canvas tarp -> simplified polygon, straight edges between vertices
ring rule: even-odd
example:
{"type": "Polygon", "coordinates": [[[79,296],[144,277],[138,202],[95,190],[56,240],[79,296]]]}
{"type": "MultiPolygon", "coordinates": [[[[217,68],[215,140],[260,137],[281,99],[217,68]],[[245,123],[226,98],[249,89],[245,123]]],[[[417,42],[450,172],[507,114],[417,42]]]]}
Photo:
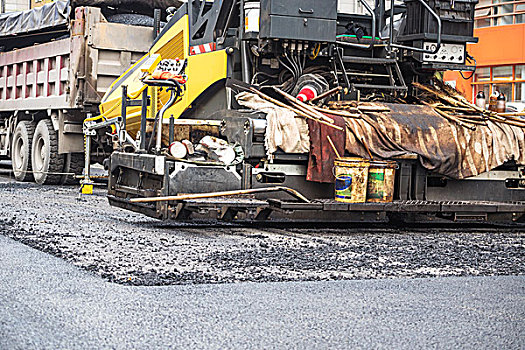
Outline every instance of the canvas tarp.
{"type": "Polygon", "coordinates": [[[171,6],[179,8],[182,2],[178,0],[71,0],[72,7],[69,1],[63,1],[59,0],[27,11],[5,13],[0,15],[0,38],[31,33],[47,31],[57,27],[67,27],[70,19],[71,8],[75,8],[79,6],[89,6],[100,7],[111,6],[118,12],[126,13],[133,12],[152,16],[155,8],[165,9],[171,6]]]}
{"type": "Polygon", "coordinates": [[[520,164],[525,164],[525,134],[523,128],[489,120],[483,125],[477,125],[475,130],[468,129],[442,117],[429,106],[400,104],[375,104],[389,111],[381,112],[369,112],[362,114],[360,118],[342,118],[328,114],[333,120],[343,119],[346,131],[338,131],[326,126],[312,121],[310,128],[297,127],[293,120],[302,124],[304,120],[288,110],[277,106],[248,93],[242,93],[237,96],[238,102],[243,106],[268,113],[268,123],[266,141],[268,151],[273,152],[279,147],[286,152],[297,152],[305,149],[309,143],[310,163],[308,169],[308,179],[319,182],[333,182],[332,172],[334,155],[325,137],[330,134],[340,153],[345,150],[347,154],[370,159],[365,143],[375,159],[389,159],[408,154],[416,154],[424,168],[435,174],[439,174],[455,179],[461,179],[481,174],[513,160],[520,164]],[[310,129],[309,142],[304,138],[310,129]],[[340,132],[342,137],[338,137],[334,132],[340,132]]]}
{"type": "Polygon", "coordinates": [[[236,97],[237,102],[241,105],[248,108],[266,113],[267,126],[265,136],[265,146],[269,159],[273,158],[273,155],[279,148],[285,152],[290,153],[307,153],[310,147],[310,143],[308,135],[308,126],[303,118],[296,117],[295,113],[285,108],[280,107],[263,99],[255,94],[246,92],[241,92],[236,97]]]}
{"type": "Polygon", "coordinates": [[[348,153],[357,155],[369,159],[368,153],[362,142],[365,142],[374,156],[386,159],[406,154],[413,153],[417,154],[423,167],[432,172],[444,175],[451,178],[458,179],[474,176],[493,169],[503,164],[507,161],[513,160],[520,164],[525,164],[525,136],[523,128],[487,121],[487,125],[478,125],[475,130],[471,130],[452,122],[448,121],[436,113],[431,107],[418,105],[383,104],[389,108],[390,112],[365,113],[360,119],[346,118],[347,133],[345,148],[348,153]]]}
{"type": "Polygon", "coordinates": [[[0,38],[5,37],[9,37],[15,35],[21,35],[33,32],[43,31],[62,26],[67,27],[69,20],[70,7],[67,1],[56,1],[31,10],[1,14],[0,15],[0,38]]]}
{"type": "Polygon", "coordinates": [[[336,156],[329,139],[329,137],[339,154],[344,154],[345,150],[346,131],[345,130],[345,118],[338,116],[330,115],[334,122],[334,125],[341,127],[342,131],[328,126],[308,118],[309,135],[311,147],[310,146],[307,174],[307,180],[309,181],[333,183],[335,180],[333,169],[336,156]]]}
{"type": "Polygon", "coordinates": [[[179,8],[184,1],[176,0],[72,0],[73,6],[93,6],[97,7],[104,6],[111,6],[115,8],[124,7],[122,8],[132,9],[137,6],[143,8],[148,8],[152,10],[156,8],[165,9],[172,6],[179,8]]]}

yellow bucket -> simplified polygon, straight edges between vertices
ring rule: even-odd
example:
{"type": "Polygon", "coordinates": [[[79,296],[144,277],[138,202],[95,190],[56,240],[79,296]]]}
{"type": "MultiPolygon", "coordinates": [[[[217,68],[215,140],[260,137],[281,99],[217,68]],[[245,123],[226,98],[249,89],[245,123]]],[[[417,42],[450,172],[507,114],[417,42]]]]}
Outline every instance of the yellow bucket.
{"type": "Polygon", "coordinates": [[[394,161],[371,161],[370,164],[368,176],[367,191],[367,202],[392,202],[393,200],[395,173],[398,164],[394,161]]]}
{"type": "Polygon", "coordinates": [[[368,176],[370,162],[368,160],[361,158],[339,158],[334,161],[334,168],[336,181],[335,186],[335,200],[340,202],[355,203],[362,203],[366,201],[366,197],[368,176]]]}

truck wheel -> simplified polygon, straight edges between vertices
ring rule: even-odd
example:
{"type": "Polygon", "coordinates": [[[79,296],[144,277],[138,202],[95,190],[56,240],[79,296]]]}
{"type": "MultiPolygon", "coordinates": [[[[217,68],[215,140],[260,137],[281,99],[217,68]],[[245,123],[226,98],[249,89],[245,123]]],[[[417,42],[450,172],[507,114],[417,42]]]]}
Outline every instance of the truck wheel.
{"type": "Polygon", "coordinates": [[[33,168],[35,182],[39,184],[58,184],[61,179],[64,166],[64,155],[58,154],[58,137],[53,127],[51,120],[47,119],[42,119],[37,125],[34,135],[32,145],[32,170],[33,168]]]}
{"type": "Polygon", "coordinates": [[[18,123],[13,136],[11,147],[11,155],[12,167],[15,179],[18,181],[32,181],[33,179],[31,159],[31,153],[33,136],[35,129],[34,123],[27,121],[22,121],[18,123]]]}
{"type": "Polygon", "coordinates": [[[82,175],[84,168],[84,153],[68,153],[65,158],[64,169],[64,173],[68,174],[63,175],[60,183],[68,185],[77,184],[80,182],[75,176],[69,174],[82,175]]]}

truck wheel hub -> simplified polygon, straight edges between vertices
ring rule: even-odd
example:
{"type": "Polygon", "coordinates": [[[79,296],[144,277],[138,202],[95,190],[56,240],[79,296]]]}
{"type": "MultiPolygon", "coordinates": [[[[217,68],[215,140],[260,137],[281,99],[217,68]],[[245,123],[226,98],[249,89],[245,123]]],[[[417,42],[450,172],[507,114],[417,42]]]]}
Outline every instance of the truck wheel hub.
{"type": "Polygon", "coordinates": [[[44,160],[46,157],[46,147],[43,138],[39,138],[37,142],[35,156],[35,164],[37,169],[34,170],[43,170],[44,164],[44,160]]]}

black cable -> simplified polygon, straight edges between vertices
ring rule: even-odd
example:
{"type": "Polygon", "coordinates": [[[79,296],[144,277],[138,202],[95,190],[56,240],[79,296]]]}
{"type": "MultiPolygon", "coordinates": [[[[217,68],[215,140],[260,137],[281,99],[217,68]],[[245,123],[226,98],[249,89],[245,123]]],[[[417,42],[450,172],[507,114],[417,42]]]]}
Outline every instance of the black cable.
{"type": "Polygon", "coordinates": [[[295,74],[294,70],[293,70],[287,65],[282,61],[280,57],[278,57],[278,62],[283,66],[289,71],[292,73],[293,78],[295,78],[295,74]]]}
{"type": "MultiPolygon", "coordinates": [[[[280,57],[278,57],[278,61],[292,74],[292,81],[291,85],[294,85],[294,83],[298,78],[296,74],[295,68],[293,66],[291,67],[287,65],[282,61],[280,57]]],[[[282,84],[283,91],[288,92],[290,91],[290,87],[284,85],[290,80],[285,80],[287,81],[283,81],[282,84]]],[[[284,78],[284,75],[282,75],[282,78],[284,78]]],[[[288,61],[290,60],[287,57],[288,61]]],[[[280,75],[280,79],[281,81],[281,77],[280,75]]],[[[283,57],[286,57],[286,53],[285,56],[283,57]]]]}
{"type": "Polygon", "coordinates": [[[298,51],[296,54],[297,64],[298,68],[299,66],[300,73],[300,77],[303,73],[303,65],[302,67],[300,56],[298,51]]]}
{"type": "Polygon", "coordinates": [[[251,84],[253,85],[255,82],[255,77],[256,79],[258,75],[263,75],[273,79],[277,79],[279,78],[279,74],[274,74],[274,75],[260,71],[261,72],[257,72],[252,78],[252,80],[251,84]]]}
{"type": "Polygon", "coordinates": [[[472,71],[471,75],[467,78],[464,76],[462,71],[460,71],[460,73],[461,77],[465,80],[468,80],[472,78],[475,73],[477,66],[477,62],[474,57],[468,54],[468,51],[466,54],[468,62],[469,61],[474,61],[474,71],[472,71]]]}
{"type": "Polygon", "coordinates": [[[279,83],[282,84],[283,84],[287,81],[293,78],[293,76],[289,70],[287,70],[283,69],[280,73],[278,79],[279,83]],[[286,78],[286,77],[289,73],[291,76],[290,78],[286,78]]]}
{"type": "MultiPolygon", "coordinates": [[[[291,55],[292,60],[293,60],[295,65],[297,68],[297,72],[298,72],[297,76],[297,80],[301,77],[303,73],[302,74],[302,69],[298,54],[297,52],[294,57],[294,55],[291,55]]],[[[297,83],[297,81],[294,84],[294,88],[297,83]]]]}
{"type": "MultiPolygon", "coordinates": [[[[182,96],[183,90],[179,82],[173,79],[167,79],[170,81],[174,83],[176,85],[173,87],[169,87],[165,90],[170,92],[170,94],[171,95],[171,90],[174,90],[176,94],[171,105],[167,107],[165,111],[164,112],[166,111],[174,105],[179,99],[182,96]]],[[[147,150],[151,150],[153,143],[155,132],[157,125],[160,121],[160,113],[162,109],[161,107],[161,110],[157,111],[154,121],[153,129],[152,130],[152,134],[149,141],[147,150]]],[[[167,103],[171,102],[169,101],[169,99],[167,103]]],[[[171,100],[171,96],[170,97],[170,101],[171,100]]]]}
{"type": "Polygon", "coordinates": [[[293,56],[288,56],[288,55],[285,51],[285,57],[291,65],[294,71],[294,76],[293,81],[290,87],[285,90],[287,92],[288,92],[292,91],[296,84],[301,74],[299,69],[296,64],[295,59],[294,61],[293,56]]]}
{"type": "Polygon", "coordinates": [[[288,61],[293,69],[295,74],[294,75],[294,81],[295,81],[299,78],[300,74],[298,67],[296,66],[296,62],[293,60],[291,55],[289,56],[285,51],[285,57],[288,61]]]}

